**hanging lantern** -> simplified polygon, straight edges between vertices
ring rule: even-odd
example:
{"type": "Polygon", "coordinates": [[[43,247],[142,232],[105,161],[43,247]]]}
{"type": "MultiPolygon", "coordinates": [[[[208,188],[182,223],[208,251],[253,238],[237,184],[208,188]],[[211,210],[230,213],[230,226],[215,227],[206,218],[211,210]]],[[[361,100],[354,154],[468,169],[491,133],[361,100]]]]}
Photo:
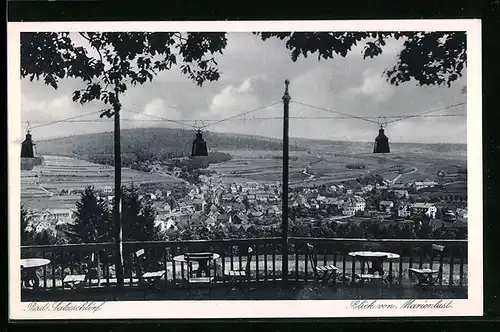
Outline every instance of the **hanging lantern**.
{"type": "Polygon", "coordinates": [[[191,156],[193,157],[202,156],[208,156],[208,152],[206,143],[203,139],[202,134],[200,129],[199,128],[196,134],[196,137],[192,144],[192,152],[191,156]]]}
{"type": "Polygon", "coordinates": [[[21,158],[34,158],[34,152],[33,148],[35,144],[33,143],[32,138],[32,134],[31,136],[29,129],[26,135],[26,139],[22,142],[21,153],[21,158]]]}
{"type": "Polygon", "coordinates": [[[379,135],[375,138],[375,141],[373,153],[390,153],[388,138],[384,133],[384,130],[381,124],[379,131],[379,135]]]}

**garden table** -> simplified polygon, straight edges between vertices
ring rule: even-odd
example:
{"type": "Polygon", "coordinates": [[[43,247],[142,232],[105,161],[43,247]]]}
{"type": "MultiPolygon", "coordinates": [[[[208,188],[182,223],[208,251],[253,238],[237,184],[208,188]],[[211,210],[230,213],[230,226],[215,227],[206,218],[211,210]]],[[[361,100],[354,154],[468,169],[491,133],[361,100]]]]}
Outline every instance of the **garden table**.
{"type": "MultiPolygon", "coordinates": [[[[390,260],[395,259],[399,259],[401,255],[397,254],[388,252],[362,251],[358,251],[354,252],[351,252],[347,254],[354,258],[358,258],[364,266],[366,263],[368,267],[368,273],[374,274],[376,271],[381,278],[384,275],[383,266],[383,261],[386,259],[390,260]],[[371,266],[367,263],[370,262],[371,266]]],[[[393,276],[389,276],[390,278],[393,276]]]]}
{"type": "Polygon", "coordinates": [[[216,253],[187,253],[189,254],[184,254],[173,257],[174,261],[183,263],[188,262],[188,257],[185,256],[188,255],[189,257],[189,261],[197,261],[198,265],[197,276],[200,277],[202,276],[202,272],[205,272],[206,275],[210,275],[209,270],[208,262],[220,258],[220,255],[216,253]]]}
{"type": "Polygon", "coordinates": [[[39,279],[36,273],[36,269],[50,264],[50,260],[46,259],[38,258],[26,258],[20,260],[21,274],[21,283],[24,283],[25,287],[32,287],[35,289],[39,289],[39,279]]]}

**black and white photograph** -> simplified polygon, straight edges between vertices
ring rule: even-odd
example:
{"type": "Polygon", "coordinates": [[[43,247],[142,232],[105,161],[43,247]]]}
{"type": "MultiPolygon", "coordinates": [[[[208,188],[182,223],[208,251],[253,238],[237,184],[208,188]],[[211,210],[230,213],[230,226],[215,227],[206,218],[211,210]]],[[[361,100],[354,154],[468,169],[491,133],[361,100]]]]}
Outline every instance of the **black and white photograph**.
{"type": "Polygon", "coordinates": [[[9,100],[8,104],[10,281],[11,318],[25,319],[112,318],[179,318],[464,316],[482,315],[482,228],[481,49],[479,20],[232,22],[8,23],[9,100]]]}

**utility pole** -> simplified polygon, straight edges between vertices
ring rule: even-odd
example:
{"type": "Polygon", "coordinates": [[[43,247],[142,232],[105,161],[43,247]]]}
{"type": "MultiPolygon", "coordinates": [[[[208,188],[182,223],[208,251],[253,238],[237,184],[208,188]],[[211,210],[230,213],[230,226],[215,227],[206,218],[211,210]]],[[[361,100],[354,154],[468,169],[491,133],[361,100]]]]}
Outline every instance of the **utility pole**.
{"type": "Polygon", "coordinates": [[[290,96],[288,87],[290,82],[287,78],[285,81],[285,92],[282,98],[284,107],[283,130],[283,167],[282,190],[282,264],[283,282],[288,282],[288,221],[289,217],[288,204],[288,199],[289,157],[289,108],[290,96]]]}
{"type": "Polygon", "coordinates": [[[122,223],[121,212],[122,208],[121,191],[121,157],[120,124],[120,110],[121,106],[118,101],[113,105],[114,111],[114,146],[115,168],[115,187],[114,191],[115,199],[113,210],[113,214],[115,233],[116,256],[115,271],[117,279],[117,284],[119,288],[124,285],[123,274],[123,258],[122,227],[122,223]]]}

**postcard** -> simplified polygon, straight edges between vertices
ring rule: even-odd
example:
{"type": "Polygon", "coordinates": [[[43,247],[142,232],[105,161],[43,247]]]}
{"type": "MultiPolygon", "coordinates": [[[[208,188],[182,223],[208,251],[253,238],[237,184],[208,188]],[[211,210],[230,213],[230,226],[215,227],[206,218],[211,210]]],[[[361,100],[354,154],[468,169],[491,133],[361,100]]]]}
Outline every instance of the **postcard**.
{"type": "Polygon", "coordinates": [[[349,20],[345,21],[82,22],[8,23],[8,68],[9,298],[11,320],[177,318],[302,318],[483,316],[481,37],[481,20],[349,20]]]}

